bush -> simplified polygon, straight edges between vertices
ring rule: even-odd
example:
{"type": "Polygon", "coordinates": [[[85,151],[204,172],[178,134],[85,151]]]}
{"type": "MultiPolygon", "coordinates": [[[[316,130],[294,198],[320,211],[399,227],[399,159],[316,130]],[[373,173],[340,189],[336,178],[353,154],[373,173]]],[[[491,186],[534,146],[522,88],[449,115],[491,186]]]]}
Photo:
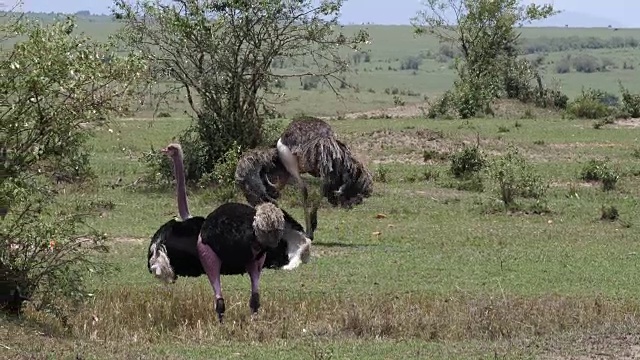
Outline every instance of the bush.
{"type": "Polygon", "coordinates": [[[619,219],[619,213],[618,209],[614,206],[604,206],[604,204],[601,208],[601,215],[600,219],[602,220],[611,221],[615,221],[619,219]]]}
{"type": "Polygon", "coordinates": [[[580,174],[580,179],[587,181],[597,181],[601,182],[603,191],[609,191],[614,190],[620,177],[617,171],[608,164],[608,159],[602,160],[590,159],[583,167],[580,174]]]}
{"type": "MultiPolygon", "coordinates": [[[[44,190],[40,192],[29,192],[18,191],[19,196],[13,198],[11,210],[3,222],[3,226],[0,230],[0,279],[0,294],[8,294],[19,289],[20,293],[29,298],[32,307],[37,311],[44,311],[55,316],[66,325],[66,320],[73,308],[81,304],[89,295],[85,281],[90,274],[98,275],[108,270],[107,264],[95,254],[106,251],[104,236],[84,225],[86,215],[80,216],[69,210],[54,211],[63,207],[57,204],[52,193],[44,190]]],[[[18,184],[6,180],[3,184],[3,193],[24,188],[24,184],[18,184]]],[[[30,188],[34,189],[40,186],[31,183],[30,188]]]]}
{"type": "Polygon", "coordinates": [[[586,54],[583,54],[572,57],[572,63],[577,72],[590,73],[601,71],[602,67],[599,61],[595,56],[586,54]]]}
{"type": "Polygon", "coordinates": [[[474,173],[479,172],[485,165],[486,161],[484,156],[477,146],[465,147],[460,151],[451,155],[451,160],[450,171],[453,176],[458,179],[463,179],[474,173]]]}
{"type": "Polygon", "coordinates": [[[533,170],[516,148],[510,147],[505,155],[495,158],[488,164],[487,169],[488,178],[491,180],[494,191],[500,198],[507,209],[515,204],[516,198],[530,198],[538,200],[543,199],[548,188],[548,184],[537,174],[533,170]]]}
{"type": "Polygon", "coordinates": [[[239,158],[243,151],[244,150],[235,143],[232,147],[224,153],[222,157],[217,161],[212,172],[204,176],[201,183],[208,183],[215,186],[227,188],[231,188],[235,186],[235,172],[239,158]]]}
{"type": "Polygon", "coordinates": [[[567,113],[578,118],[593,119],[600,119],[608,116],[612,114],[614,110],[606,103],[611,101],[610,94],[599,90],[591,89],[587,90],[583,89],[580,95],[577,97],[567,105],[567,113]]]}
{"type": "Polygon", "coordinates": [[[422,63],[422,58],[415,56],[410,56],[405,58],[404,58],[401,63],[401,70],[419,70],[419,68],[422,63]]]}
{"type": "Polygon", "coordinates": [[[571,70],[571,66],[570,62],[566,59],[563,59],[556,63],[556,73],[561,74],[569,73],[571,70]]]}
{"type": "Polygon", "coordinates": [[[620,89],[622,96],[622,111],[627,114],[631,117],[636,117],[634,118],[640,117],[640,94],[631,94],[626,88],[622,86],[621,82],[619,83],[620,89]]]}
{"type": "MultiPolygon", "coordinates": [[[[50,312],[64,321],[66,314],[88,295],[84,280],[94,271],[105,265],[93,250],[104,250],[101,237],[82,226],[87,208],[81,203],[75,208],[58,204],[53,179],[71,179],[82,182],[90,172],[86,142],[91,134],[83,124],[100,125],[111,115],[125,112],[137,81],[147,72],[144,62],[136,56],[120,56],[115,44],[94,42],[72,33],[75,26],[72,18],[46,25],[23,19],[5,19],[0,28],[3,40],[15,36],[23,38],[0,56],[0,89],[9,105],[0,112],[0,210],[5,215],[0,230],[0,308],[9,295],[17,291],[31,300],[36,309],[50,312]]],[[[20,310],[20,304],[12,310],[20,310]]]]}
{"type": "Polygon", "coordinates": [[[553,107],[553,108],[565,110],[568,105],[569,97],[565,94],[558,90],[554,89],[544,89],[541,95],[539,93],[536,99],[536,105],[542,107],[553,107]]]}

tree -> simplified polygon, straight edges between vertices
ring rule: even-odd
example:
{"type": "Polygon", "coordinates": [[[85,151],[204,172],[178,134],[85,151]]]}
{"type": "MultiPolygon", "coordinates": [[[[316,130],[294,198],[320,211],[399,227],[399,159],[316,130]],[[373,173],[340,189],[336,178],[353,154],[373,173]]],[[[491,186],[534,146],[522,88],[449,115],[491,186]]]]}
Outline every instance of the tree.
{"type": "Polygon", "coordinates": [[[526,85],[534,77],[529,66],[519,59],[518,39],[520,35],[517,29],[527,23],[549,17],[557,13],[550,4],[539,5],[535,4],[522,5],[522,0],[423,0],[424,8],[411,20],[417,35],[431,34],[441,42],[453,44],[459,48],[463,58],[456,65],[459,77],[455,85],[459,93],[466,94],[462,99],[460,115],[464,117],[472,116],[492,99],[505,94],[510,97],[518,97],[522,86],[526,85]]]}
{"type": "MultiPolygon", "coordinates": [[[[355,49],[366,40],[367,34],[363,31],[351,36],[336,31],[337,19],[343,0],[263,0],[259,1],[237,0],[174,0],[169,2],[158,0],[137,0],[132,4],[124,0],[116,0],[115,16],[124,23],[121,35],[128,45],[144,54],[155,66],[155,81],[170,81],[176,84],[172,91],[186,90],[186,98],[196,117],[195,123],[180,139],[185,149],[186,172],[188,180],[198,180],[205,174],[210,173],[217,162],[235,143],[243,149],[256,147],[263,139],[264,119],[270,115],[274,100],[283,94],[273,92],[278,79],[291,77],[316,76],[329,81],[347,69],[348,62],[339,55],[339,48],[349,46],[355,49]],[[284,58],[290,59],[294,66],[281,72],[271,64],[284,58]]],[[[171,177],[171,168],[167,167],[163,171],[167,178],[171,177]]]]}
{"type": "Polygon", "coordinates": [[[66,300],[80,301],[85,296],[84,281],[89,269],[100,269],[102,264],[93,257],[94,250],[104,249],[103,238],[91,229],[82,226],[84,204],[59,206],[55,182],[83,181],[90,173],[86,141],[91,134],[86,128],[103,122],[114,114],[120,114],[127,106],[127,96],[146,72],[144,62],[138,57],[118,54],[114,43],[104,44],[97,43],[84,36],[74,34],[75,23],[72,17],[48,25],[6,13],[0,26],[0,38],[4,45],[8,39],[17,40],[14,45],[0,53],[0,210],[0,307],[20,298],[16,293],[31,299],[36,309],[59,310],[69,305],[66,300]],[[112,61],[104,61],[108,56],[112,61]]]}

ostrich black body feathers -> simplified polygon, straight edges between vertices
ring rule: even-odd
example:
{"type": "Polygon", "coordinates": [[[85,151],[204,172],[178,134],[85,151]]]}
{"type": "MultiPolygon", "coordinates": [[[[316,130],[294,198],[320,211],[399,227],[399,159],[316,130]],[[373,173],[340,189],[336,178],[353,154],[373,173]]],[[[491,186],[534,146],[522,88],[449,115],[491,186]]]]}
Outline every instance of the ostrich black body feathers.
{"type": "MultiPolygon", "coordinates": [[[[242,203],[229,202],[221,205],[206,217],[204,228],[202,227],[201,232],[203,243],[207,245],[223,260],[220,273],[224,275],[241,274],[246,272],[245,264],[262,254],[266,252],[264,268],[279,269],[289,263],[287,248],[287,241],[282,237],[278,243],[278,247],[265,249],[255,257],[251,249],[256,246],[256,238],[252,224],[257,209],[242,203]]],[[[285,227],[289,229],[304,233],[304,227],[285,211],[281,209],[285,218],[285,227]]]]}
{"type": "Polygon", "coordinates": [[[184,221],[178,221],[174,219],[169,220],[158,229],[152,238],[148,249],[147,266],[150,273],[152,272],[150,261],[153,254],[152,247],[155,244],[164,246],[172,268],[176,276],[191,277],[197,277],[205,273],[199,259],[196,246],[199,232],[206,218],[199,216],[188,219],[184,221]]]}
{"type": "MultiPolygon", "coordinates": [[[[255,240],[252,224],[256,211],[253,207],[239,203],[225,203],[215,210],[207,217],[212,217],[211,225],[202,230],[205,237],[213,239],[221,239],[221,241],[213,240],[212,244],[206,243],[217,253],[221,250],[220,256],[227,256],[231,253],[231,259],[224,262],[221,268],[221,274],[243,274],[246,270],[242,262],[251,257],[251,252],[234,253],[239,248],[250,249],[251,242],[255,240]]],[[[205,221],[204,217],[198,216],[182,221],[174,219],[168,221],[159,228],[153,236],[148,248],[147,265],[149,272],[152,273],[151,266],[149,261],[153,255],[152,246],[164,246],[167,255],[176,277],[196,277],[206,274],[199,259],[196,245],[198,236],[205,221]]],[[[266,250],[266,258],[263,268],[279,269],[288,264],[289,260],[287,249],[287,242],[283,237],[276,248],[266,250]]],[[[304,234],[304,227],[282,208],[287,228],[304,234]]],[[[317,228],[317,219],[312,228],[317,228]]]]}

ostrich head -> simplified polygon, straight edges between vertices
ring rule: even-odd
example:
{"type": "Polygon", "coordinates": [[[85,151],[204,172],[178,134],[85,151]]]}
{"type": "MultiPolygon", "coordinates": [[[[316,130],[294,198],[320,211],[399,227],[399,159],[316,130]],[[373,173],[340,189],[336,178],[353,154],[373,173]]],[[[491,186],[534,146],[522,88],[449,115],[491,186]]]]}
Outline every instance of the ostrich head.
{"type": "Polygon", "coordinates": [[[283,237],[285,226],[285,220],[283,212],[274,204],[268,202],[257,205],[253,223],[254,232],[258,241],[263,247],[274,248],[278,245],[279,240],[283,237]]]}
{"type": "Polygon", "coordinates": [[[161,152],[173,159],[183,158],[183,151],[181,145],[176,143],[171,143],[165,148],[161,150],[161,152]]]}

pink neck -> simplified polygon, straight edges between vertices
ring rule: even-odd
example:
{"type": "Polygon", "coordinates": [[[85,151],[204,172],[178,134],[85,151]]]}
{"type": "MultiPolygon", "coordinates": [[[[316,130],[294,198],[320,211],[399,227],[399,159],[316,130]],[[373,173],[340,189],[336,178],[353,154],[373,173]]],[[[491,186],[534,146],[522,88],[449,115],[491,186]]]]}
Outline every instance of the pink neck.
{"type": "Polygon", "coordinates": [[[177,185],[177,198],[179,215],[182,220],[185,220],[191,217],[189,211],[186,190],[186,183],[184,170],[183,157],[179,155],[174,158],[174,169],[177,185]]]}

